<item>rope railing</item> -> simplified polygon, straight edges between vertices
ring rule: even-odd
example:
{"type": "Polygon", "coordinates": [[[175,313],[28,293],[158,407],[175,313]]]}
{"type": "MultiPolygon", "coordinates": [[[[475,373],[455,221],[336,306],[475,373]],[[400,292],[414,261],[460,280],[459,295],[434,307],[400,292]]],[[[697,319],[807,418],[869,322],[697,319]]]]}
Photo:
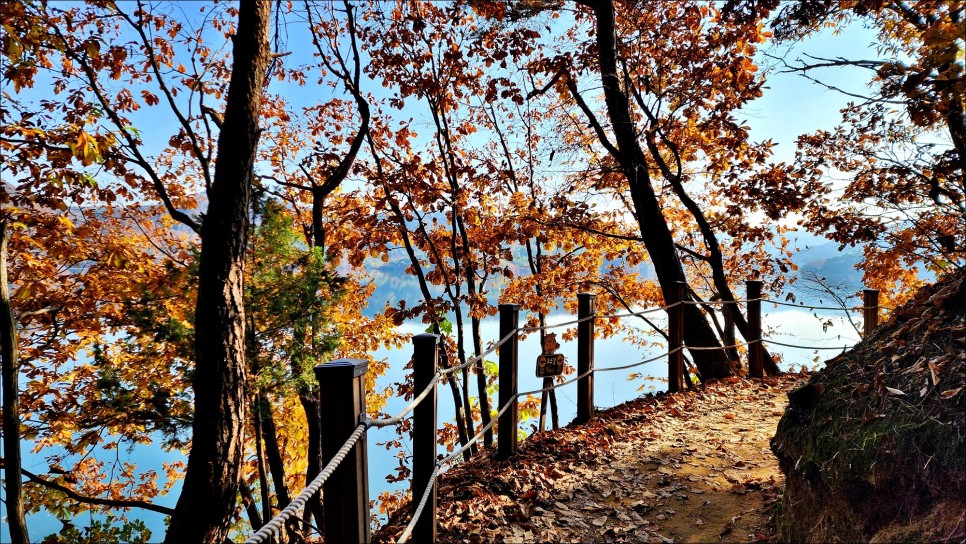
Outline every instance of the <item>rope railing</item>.
{"type": "Polygon", "coordinates": [[[644,310],[635,312],[633,311],[622,313],[600,316],[601,318],[612,319],[621,319],[629,317],[641,317],[653,313],[669,310],[681,304],[680,302],[675,302],[675,303],[658,307],[651,308],[644,310]]]}
{"type": "Polygon", "coordinates": [[[684,305],[709,306],[715,306],[731,304],[745,304],[749,301],[746,299],[738,299],[734,300],[720,300],[700,301],[690,300],[684,301],[684,305]]]}
{"type": "Polygon", "coordinates": [[[688,351],[718,351],[722,350],[735,349],[748,346],[750,343],[757,342],[755,341],[751,342],[739,342],[735,344],[726,346],[687,346],[688,351]]]}
{"type": "Polygon", "coordinates": [[[630,369],[639,366],[653,362],[667,357],[668,356],[681,350],[683,348],[679,347],[655,357],[637,362],[626,365],[611,367],[596,368],[596,372],[606,372],[630,369]]]}
{"type": "Polygon", "coordinates": [[[431,494],[432,489],[442,470],[443,464],[438,462],[435,467],[424,490],[416,510],[404,531],[396,542],[402,544],[408,542],[417,523],[421,516],[431,494]]]}
{"type": "MultiPolygon", "coordinates": [[[[436,530],[436,486],[442,474],[492,431],[500,420],[499,444],[494,443],[497,459],[508,459],[515,453],[519,423],[517,410],[508,411],[526,397],[577,383],[577,424],[594,418],[593,389],[594,374],[627,370],[667,358],[669,374],[668,391],[683,391],[683,385],[671,381],[685,375],[683,353],[730,350],[748,347],[750,374],[761,377],[760,351],[764,343],[803,350],[845,350],[850,346],[807,346],[785,343],[761,337],[761,302],[804,309],[850,311],[865,311],[866,337],[876,327],[879,315],[878,292],[866,290],[865,306],[853,308],[808,306],[761,298],[761,281],[748,281],[747,299],[702,301],[686,300],[685,285],[676,283],[671,298],[679,301],[664,306],[607,315],[596,313],[593,293],[578,294],[578,318],[541,327],[519,327],[519,304],[500,305],[501,337],[480,354],[469,358],[462,364],[433,372],[437,367],[438,336],[428,334],[415,336],[414,381],[423,389],[394,416],[380,419],[365,419],[364,378],[364,361],[354,362],[363,369],[352,375],[356,389],[332,387],[330,395],[345,390],[363,391],[361,403],[352,408],[352,418],[343,417],[330,431],[334,436],[330,443],[338,444],[356,421],[360,422],[324,468],[293,501],[247,540],[246,544],[260,544],[284,530],[285,526],[325,484],[326,503],[342,509],[347,502],[364,515],[357,520],[337,514],[332,519],[342,520],[333,530],[338,534],[348,525],[353,525],[349,538],[333,537],[333,541],[366,541],[368,537],[368,498],[364,489],[350,488],[350,478],[343,481],[343,470],[355,471],[358,481],[365,481],[367,472],[365,455],[353,456],[334,481],[330,477],[369,429],[398,425],[415,412],[413,442],[413,514],[398,540],[400,544],[429,538],[428,529],[436,530]],[[447,377],[476,364],[511,341],[511,349],[500,351],[499,368],[502,406],[484,426],[452,452],[436,460],[438,431],[434,419],[437,387],[447,377]],[[594,320],[645,316],[657,312],[668,312],[668,349],[656,356],[617,366],[595,367],[593,358],[594,320]],[[516,393],[520,336],[575,325],[577,329],[577,373],[571,378],[530,391],[516,393]],[[746,304],[750,329],[749,341],[722,346],[686,346],[684,339],[684,306],[724,306],[731,304],[746,304]],[[422,404],[431,398],[432,408],[422,404]],[[353,526],[361,520],[361,532],[353,526]]],[[[329,364],[315,367],[320,386],[326,385],[319,369],[329,364]]]]}
{"type": "Polygon", "coordinates": [[[509,340],[515,335],[521,332],[521,328],[516,328],[502,338],[497,342],[489,347],[480,354],[469,358],[465,363],[439,371],[439,373],[443,376],[453,373],[468,367],[484,359],[485,356],[493,352],[509,340]]]}
{"type": "Polygon", "coordinates": [[[566,381],[542,388],[534,390],[518,393],[518,397],[522,397],[556,389],[576,382],[585,377],[593,373],[595,369],[591,369],[566,381]]]}
{"type": "Polygon", "coordinates": [[[244,544],[260,544],[278,534],[288,519],[302,510],[309,499],[319,492],[322,486],[348,454],[366,430],[366,424],[360,424],[350,436],[342,447],[317,476],[312,481],[293,501],[248,539],[244,544]]]}
{"type": "Polygon", "coordinates": [[[496,422],[499,418],[513,403],[518,401],[520,394],[517,394],[501,408],[496,417],[492,418],[489,424],[480,429],[467,443],[443,459],[437,462],[411,519],[404,531],[397,540],[397,544],[403,544],[411,538],[412,532],[424,510],[434,484],[444,468],[447,468],[454,460],[458,458],[468,449],[474,444],[478,442],[484,435],[496,422]]]}
{"type": "Polygon", "coordinates": [[[785,347],[801,349],[814,350],[845,350],[849,349],[854,346],[806,346],[790,344],[779,342],[775,340],[769,339],[762,339],[766,343],[773,344],[785,347]]]}
{"type": "Polygon", "coordinates": [[[509,400],[497,413],[496,417],[491,417],[491,421],[481,429],[461,447],[450,454],[439,463],[444,464],[449,464],[453,460],[459,457],[473,445],[478,442],[483,435],[494,426],[499,419],[513,403],[519,399],[520,395],[518,394],[509,400]]]}
{"type": "Polygon", "coordinates": [[[541,330],[549,330],[576,325],[600,317],[607,317],[605,316],[591,315],[582,318],[552,325],[545,325],[542,327],[525,327],[516,329],[516,332],[523,334],[528,334],[534,332],[538,332],[541,330]]]}
{"type": "Polygon", "coordinates": [[[888,310],[889,308],[882,306],[854,306],[850,307],[836,306],[815,306],[799,304],[776,300],[768,299],[758,299],[765,303],[769,303],[781,306],[791,307],[800,309],[815,310],[841,311],[852,312],[860,312],[868,310],[888,310]]]}
{"type": "Polygon", "coordinates": [[[385,427],[397,424],[407,415],[432,392],[433,388],[438,382],[441,377],[441,373],[437,372],[429,383],[418,396],[417,396],[402,410],[395,416],[389,418],[372,420],[366,420],[363,422],[368,428],[373,427],[378,428],[385,427]]]}

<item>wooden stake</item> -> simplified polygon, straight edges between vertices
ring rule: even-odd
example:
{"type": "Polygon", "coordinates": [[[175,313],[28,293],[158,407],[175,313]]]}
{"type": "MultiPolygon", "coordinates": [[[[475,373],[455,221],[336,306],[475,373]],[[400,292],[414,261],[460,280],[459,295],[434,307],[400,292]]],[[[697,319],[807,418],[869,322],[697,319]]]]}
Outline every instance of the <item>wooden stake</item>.
{"type": "MultiPolygon", "coordinates": [[[[517,393],[518,375],[518,334],[514,332],[511,338],[499,348],[499,401],[498,410],[511,403],[509,407],[499,418],[497,459],[506,459],[515,453],[517,445],[518,413],[518,402],[514,399],[517,393]]],[[[500,318],[500,339],[504,338],[518,328],[520,304],[499,304],[500,318]]]]}
{"type": "MultiPolygon", "coordinates": [[[[413,474],[411,491],[413,499],[413,514],[435,468],[437,453],[437,385],[433,384],[431,391],[423,401],[413,409],[413,474]]],[[[414,356],[413,365],[414,394],[420,394],[432,381],[438,370],[438,336],[434,334],[420,334],[413,337],[414,356]]],[[[414,527],[413,536],[414,542],[435,542],[437,537],[437,485],[433,484],[424,511],[414,527]]]]}
{"type": "MultiPolygon", "coordinates": [[[[324,531],[326,544],[350,544],[369,543],[371,539],[370,528],[366,434],[364,433],[346,457],[323,486],[324,531]]],[[[315,366],[315,374],[320,387],[320,397],[323,403],[322,432],[323,460],[326,464],[331,461],[360,423],[365,414],[366,404],[365,376],[368,362],[364,360],[350,359],[342,359],[315,366]]]]}
{"type": "MultiPolygon", "coordinates": [[[[595,416],[594,399],[594,375],[591,371],[594,367],[594,353],[595,319],[591,318],[578,324],[577,369],[578,375],[588,374],[577,381],[577,414],[574,422],[578,424],[586,423],[595,416]]],[[[578,319],[590,318],[595,312],[595,293],[578,293],[578,319]]]]}

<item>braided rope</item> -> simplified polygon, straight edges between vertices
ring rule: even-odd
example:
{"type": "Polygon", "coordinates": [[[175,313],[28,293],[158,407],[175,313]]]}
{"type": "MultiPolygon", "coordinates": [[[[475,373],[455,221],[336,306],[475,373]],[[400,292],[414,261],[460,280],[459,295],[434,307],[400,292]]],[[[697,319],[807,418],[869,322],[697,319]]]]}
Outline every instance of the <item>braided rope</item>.
{"type": "Polygon", "coordinates": [[[847,308],[839,306],[834,307],[830,306],[809,306],[791,303],[775,300],[771,300],[761,299],[762,302],[771,303],[777,305],[802,309],[817,310],[828,310],[837,311],[856,312],[868,309],[876,309],[881,307],[871,307],[859,306],[847,308]]]}
{"type": "Polygon", "coordinates": [[[744,347],[750,344],[747,342],[740,342],[734,345],[724,346],[718,346],[720,347],[711,346],[693,347],[689,346],[686,348],[690,351],[716,351],[728,349],[736,349],[740,347],[744,347]]]}
{"type": "Polygon", "coordinates": [[[521,329],[516,328],[498,341],[485,350],[478,356],[471,357],[463,364],[445,369],[439,372],[441,376],[445,376],[468,367],[482,360],[487,355],[493,352],[515,335],[521,332],[521,329]]]}
{"type": "Polygon", "coordinates": [[[287,520],[298,512],[302,510],[309,499],[317,493],[325,482],[349,453],[359,439],[366,433],[366,424],[360,424],[349,437],[346,442],[324,468],[302,492],[287,506],[270,521],[245,541],[245,544],[261,544],[270,538],[278,534],[287,520]]]}
{"type": "MultiPolygon", "coordinates": [[[[697,301],[690,300],[683,303],[689,305],[696,305],[700,306],[711,305],[711,306],[732,304],[745,304],[750,301],[746,299],[737,299],[732,301],[730,300],[697,301]]],[[[753,299],[751,301],[761,300],[763,299],[753,299]]]]}
{"type": "Polygon", "coordinates": [[[821,346],[805,346],[789,344],[784,343],[769,339],[763,340],[768,343],[786,347],[793,348],[813,350],[846,350],[851,348],[854,346],[831,346],[827,347],[821,346]]]}
{"type": "Polygon", "coordinates": [[[518,393],[518,396],[526,396],[551,390],[571,384],[593,373],[595,369],[589,369],[589,370],[566,381],[543,388],[521,393],[518,393]]]}
{"type": "Polygon", "coordinates": [[[427,397],[439,380],[441,375],[438,371],[429,383],[420,394],[416,397],[399,413],[391,418],[371,420],[366,420],[364,424],[368,427],[374,427],[379,428],[394,425],[398,423],[423,400],[427,397]]]}
{"type": "Polygon", "coordinates": [[[409,523],[404,531],[397,541],[397,544],[402,544],[408,541],[416,524],[421,516],[429,497],[431,489],[443,468],[449,466],[452,461],[460,456],[473,444],[479,441],[482,436],[498,421],[500,417],[513,403],[517,402],[520,394],[513,396],[490,421],[487,425],[482,428],[464,445],[437,463],[426,487],[424,490],[419,503],[409,523]]]}
{"type": "Polygon", "coordinates": [[[486,432],[492,428],[507,409],[518,400],[519,395],[515,395],[500,409],[495,417],[492,417],[490,422],[478,431],[476,435],[469,439],[466,444],[452,453],[441,461],[439,465],[447,465],[453,460],[459,457],[474,444],[478,442],[486,432]]]}
{"type": "Polygon", "coordinates": [[[681,350],[683,348],[679,347],[664,353],[663,353],[655,357],[623,366],[598,368],[597,371],[602,372],[606,372],[624,370],[656,361],[664,358],[681,350]]]}
{"type": "Polygon", "coordinates": [[[631,317],[641,317],[653,313],[661,312],[666,310],[670,308],[668,305],[663,307],[657,307],[644,310],[636,312],[630,312],[600,316],[601,317],[606,319],[607,318],[621,319],[631,317]]]}
{"type": "Polygon", "coordinates": [[[426,505],[432,489],[439,475],[442,468],[442,463],[437,463],[429,479],[429,481],[421,497],[421,499],[409,523],[402,534],[396,542],[402,544],[408,541],[412,534],[412,532],[426,505]]]}
{"type": "MultiPolygon", "coordinates": [[[[602,316],[594,314],[578,319],[552,325],[546,325],[542,327],[544,330],[548,330],[570,326],[582,323],[602,316]]],[[[520,332],[536,332],[540,330],[540,327],[532,327],[528,328],[522,329],[520,332]]]]}
{"type": "Polygon", "coordinates": [[[684,303],[679,301],[672,304],[651,308],[633,313],[633,311],[624,313],[598,316],[602,318],[615,318],[620,319],[630,317],[640,317],[649,314],[668,310],[684,303]]]}

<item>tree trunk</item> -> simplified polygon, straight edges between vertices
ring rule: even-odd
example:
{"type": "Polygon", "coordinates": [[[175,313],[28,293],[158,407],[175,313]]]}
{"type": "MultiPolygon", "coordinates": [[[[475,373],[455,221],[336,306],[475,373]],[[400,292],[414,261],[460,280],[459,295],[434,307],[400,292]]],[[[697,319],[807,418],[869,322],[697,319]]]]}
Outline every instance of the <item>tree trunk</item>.
{"type": "MultiPolygon", "coordinates": [[[[424,302],[429,303],[433,298],[429,289],[426,277],[411,241],[405,217],[397,201],[391,196],[392,192],[386,180],[382,165],[376,153],[375,143],[370,136],[368,140],[373,155],[376,159],[376,166],[379,180],[387,197],[387,202],[396,219],[401,239],[417,279],[424,302]]],[[[461,445],[465,446],[469,439],[464,422],[464,416],[459,391],[452,376],[445,379],[449,383],[454,401],[455,421],[461,445]]],[[[449,368],[449,358],[445,348],[441,353],[441,368],[449,368]]],[[[435,318],[432,323],[433,333],[442,337],[438,322],[435,318]]],[[[464,460],[468,461],[471,453],[467,450],[463,453],[464,460]]]]}
{"type": "Polygon", "coordinates": [[[277,438],[277,431],[271,411],[270,404],[266,395],[261,391],[256,398],[256,404],[257,416],[260,420],[260,427],[269,469],[273,482],[279,509],[284,509],[291,501],[285,481],[285,468],[277,438]]]}
{"type": "Polygon", "coordinates": [[[263,523],[269,523],[273,516],[271,502],[271,492],[268,480],[268,475],[263,447],[262,439],[261,422],[260,418],[253,416],[252,420],[254,435],[257,472],[261,494],[263,517],[263,523]]]}
{"type": "MultiPolygon", "coordinates": [[[[321,472],[323,465],[321,438],[321,408],[318,396],[318,389],[311,389],[299,393],[299,399],[306,417],[308,440],[308,445],[306,475],[306,486],[321,472]]],[[[308,502],[306,508],[315,519],[315,525],[319,528],[323,527],[323,513],[321,493],[317,493],[308,502]]]]}
{"type": "Polygon", "coordinates": [[[258,127],[263,90],[270,54],[269,35],[271,3],[266,0],[243,0],[239,5],[238,27],[233,46],[233,66],[226,103],[224,119],[218,142],[218,158],[203,227],[195,325],[196,337],[196,365],[192,383],[195,399],[192,445],[182,490],[165,540],[168,544],[185,543],[220,543],[226,538],[234,512],[244,447],[243,439],[246,407],[245,333],[243,283],[252,187],[253,168],[260,131],[258,127]]]}
{"type": "MultiPolygon", "coordinates": [[[[672,300],[672,290],[677,282],[687,282],[671,232],[650,182],[647,159],[639,142],[630,113],[630,100],[622,88],[618,72],[615,33],[614,8],[612,0],[579,0],[595,12],[597,51],[602,84],[608,113],[619,150],[615,156],[627,180],[644,244],[653,263],[665,300],[672,300]]],[[[693,347],[720,347],[720,343],[706,318],[695,305],[684,306],[684,332],[686,345],[693,347]]],[[[717,350],[692,351],[692,356],[703,380],[730,376],[735,373],[725,353],[717,350]]]]}
{"type": "MultiPolygon", "coordinates": [[[[487,427],[490,423],[490,405],[487,390],[487,382],[484,362],[482,358],[474,364],[477,377],[477,389],[481,419],[481,427],[487,427]]],[[[473,338],[474,350],[474,355],[478,358],[483,351],[481,333],[481,320],[476,317],[471,317],[471,326],[473,338]]],[[[493,442],[493,432],[492,427],[485,431],[484,436],[484,449],[491,449],[493,442]]]]}
{"type": "MultiPolygon", "coordinates": [[[[472,413],[472,408],[470,403],[469,392],[470,380],[468,367],[464,367],[461,371],[462,379],[461,388],[463,408],[467,437],[471,438],[476,435],[472,413]]],[[[463,335],[464,333],[463,317],[461,308],[457,303],[458,297],[454,299],[454,312],[456,320],[457,346],[457,364],[464,364],[466,359],[463,335]]],[[[477,453],[477,444],[475,441],[470,447],[469,452],[471,456],[477,453]]]]}
{"type": "Polygon", "coordinates": [[[247,483],[242,479],[240,482],[240,494],[242,498],[242,502],[247,514],[253,531],[257,531],[264,525],[251,489],[247,483]]]}
{"type": "Polygon", "coordinates": [[[11,304],[7,267],[8,222],[6,216],[0,220],[0,357],[2,361],[2,399],[3,418],[2,422],[6,510],[11,540],[15,544],[25,544],[30,542],[24,515],[22,486],[21,463],[18,377],[19,365],[16,320],[11,304]]]}

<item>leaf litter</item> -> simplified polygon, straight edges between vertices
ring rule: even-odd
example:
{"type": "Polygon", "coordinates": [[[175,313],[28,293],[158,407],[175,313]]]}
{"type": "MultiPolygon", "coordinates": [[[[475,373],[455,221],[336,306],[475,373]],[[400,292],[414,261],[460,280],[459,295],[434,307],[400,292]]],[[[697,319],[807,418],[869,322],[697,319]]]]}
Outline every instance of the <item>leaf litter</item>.
{"type": "MultiPolygon", "coordinates": [[[[780,497],[783,477],[768,445],[787,402],[786,393],[807,380],[808,374],[791,374],[752,381],[734,378],[703,385],[693,391],[644,397],[602,412],[590,423],[542,433],[521,442],[517,454],[502,462],[490,451],[443,474],[439,486],[439,543],[518,542],[601,542],[605,543],[744,542],[771,539],[770,512],[780,497]]],[[[375,536],[375,542],[394,542],[409,520],[410,507],[405,504],[375,536]]]]}

